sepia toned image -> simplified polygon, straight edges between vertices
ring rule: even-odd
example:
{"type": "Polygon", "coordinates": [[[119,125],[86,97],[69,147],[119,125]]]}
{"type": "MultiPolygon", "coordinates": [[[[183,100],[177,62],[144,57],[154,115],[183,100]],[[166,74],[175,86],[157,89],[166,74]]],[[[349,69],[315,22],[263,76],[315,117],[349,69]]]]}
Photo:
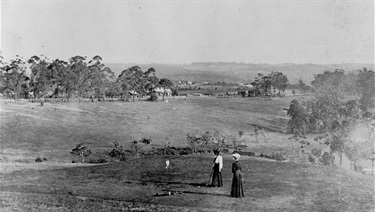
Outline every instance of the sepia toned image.
{"type": "Polygon", "coordinates": [[[5,0],[0,2],[1,16],[0,55],[0,211],[161,211],[165,212],[196,211],[336,211],[375,211],[375,83],[374,60],[374,14],[375,4],[373,0],[264,0],[158,0],[154,1],[106,0],[5,0]]]}

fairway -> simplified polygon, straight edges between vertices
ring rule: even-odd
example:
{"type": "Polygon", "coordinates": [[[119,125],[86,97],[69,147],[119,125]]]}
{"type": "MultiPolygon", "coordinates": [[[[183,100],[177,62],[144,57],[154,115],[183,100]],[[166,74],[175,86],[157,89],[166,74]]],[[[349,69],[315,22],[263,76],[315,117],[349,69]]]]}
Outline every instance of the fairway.
{"type": "Polygon", "coordinates": [[[284,211],[368,211],[374,208],[373,199],[373,181],[371,176],[355,173],[331,166],[320,166],[277,161],[261,158],[243,156],[240,161],[243,167],[245,197],[241,199],[229,198],[232,160],[229,154],[223,153],[224,161],[223,176],[224,186],[220,188],[206,187],[214,154],[209,153],[188,156],[146,155],[136,158],[128,154],[125,162],[114,162],[100,165],[71,163],[73,157],[69,153],[78,143],[85,142],[94,153],[88,159],[109,158],[108,153],[113,147],[113,142],[117,142],[125,148],[130,148],[131,141],[146,137],[150,137],[156,147],[162,147],[167,139],[173,147],[188,146],[186,135],[196,131],[201,133],[218,131],[226,135],[237,134],[240,129],[244,131],[242,142],[249,151],[264,153],[277,150],[290,151],[288,139],[291,135],[282,133],[285,129],[288,118],[284,109],[288,107],[291,97],[283,98],[169,98],[167,102],[147,102],[143,101],[129,102],[90,102],[46,103],[42,106],[38,103],[1,101],[1,161],[0,206],[6,210],[24,210],[28,208],[47,211],[96,210],[102,211],[113,210],[159,211],[247,211],[251,210],[284,211]],[[255,141],[254,126],[260,126],[268,130],[266,140],[255,141]],[[35,164],[34,160],[38,156],[47,158],[46,162],[35,164]],[[165,169],[165,159],[171,161],[170,169],[165,169]],[[169,192],[175,195],[163,195],[169,192]]]}
{"type": "Polygon", "coordinates": [[[9,157],[22,154],[22,159],[30,158],[34,159],[40,154],[49,158],[54,161],[71,161],[69,151],[77,144],[83,142],[95,149],[110,149],[115,141],[126,147],[134,140],[138,140],[143,137],[150,137],[156,145],[163,145],[167,139],[171,146],[187,146],[186,134],[196,132],[201,133],[218,131],[223,134],[237,134],[239,130],[243,130],[248,137],[248,142],[255,141],[250,135],[253,131],[253,126],[258,125],[268,128],[272,131],[282,131],[287,121],[286,112],[282,110],[289,104],[287,99],[234,98],[227,99],[211,98],[193,98],[189,99],[179,98],[172,98],[165,102],[147,102],[143,101],[129,102],[95,102],[47,103],[42,106],[37,103],[26,102],[19,104],[1,102],[1,137],[3,148],[4,153],[9,153],[9,157]]]}

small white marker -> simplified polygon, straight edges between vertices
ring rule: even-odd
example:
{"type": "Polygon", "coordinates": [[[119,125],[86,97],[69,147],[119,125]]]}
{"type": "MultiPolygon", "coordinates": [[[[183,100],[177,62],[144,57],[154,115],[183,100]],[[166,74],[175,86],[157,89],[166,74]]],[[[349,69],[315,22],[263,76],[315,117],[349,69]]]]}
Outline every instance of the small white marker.
{"type": "Polygon", "coordinates": [[[164,168],[168,169],[169,167],[170,161],[168,160],[166,160],[166,167],[164,168]]]}

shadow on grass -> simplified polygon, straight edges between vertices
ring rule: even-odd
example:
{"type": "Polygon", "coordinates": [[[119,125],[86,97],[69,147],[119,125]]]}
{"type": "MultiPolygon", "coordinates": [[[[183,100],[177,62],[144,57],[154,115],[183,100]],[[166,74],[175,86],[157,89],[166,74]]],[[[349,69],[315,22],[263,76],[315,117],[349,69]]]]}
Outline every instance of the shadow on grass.
{"type": "Polygon", "coordinates": [[[211,193],[202,192],[188,191],[181,191],[181,193],[193,194],[206,195],[217,196],[221,196],[230,197],[230,196],[229,194],[225,194],[211,193]]]}
{"type": "Polygon", "coordinates": [[[208,185],[205,183],[196,183],[182,182],[170,181],[172,182],[158,181],[153,180],[149,181],[144,181],[144,180],[142,181],[132,181],[134,182],[129,181],[123,182],[126,183],[139,183],[143,185],[147,185],[149,183],[157,184],[161,184],[174,185],[172,184],[179,185],[186,185],[200,187],[210,187],[210,185],[208,185]]]}
{"type": "Polygon", "coordinates": [[[229,197],[230,195],[225,194],[211,193],[205,192],[189,191],[180,191],[166,190],[162,190],[166,192],[162,193],[157,193],[153,196],[168,196],[181,194],[185,193],[183,194],[192,194],[197,195],[195,194],[202,195],[219,196],[229,197]]]}

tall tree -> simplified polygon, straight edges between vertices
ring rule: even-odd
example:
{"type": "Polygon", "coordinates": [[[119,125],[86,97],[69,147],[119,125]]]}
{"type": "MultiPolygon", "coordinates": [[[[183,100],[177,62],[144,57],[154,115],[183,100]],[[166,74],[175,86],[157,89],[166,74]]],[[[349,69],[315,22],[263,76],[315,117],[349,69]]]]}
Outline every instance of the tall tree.
{"type": "Polygon", "coordinates": [[[294,129],[298,129],[302,134],[305,134],[308,128],[309,123],[309,119],[308,115],[305,110],[303,106],[295,99],[294,98],[291,102],[291,103],[288,110],[287,115],[290,116],[289,124],[291,128],[291,133],[295,132],[294,131],[294,129]]]}
{"type": "Polygon", "coordinates": [[[74,90],[76,90],[78,94],[79,100],[88,92],[90,87],[91,81],[91,73],[85,61],[86,57],[79,56],[75,56],[69,59],[69,72],[70,72],[69,76],[70,80],[74,83],[74,90]]]}
{"type": "Polygon", "coordinates": [[[51,63],[48,68],[51,71],[56,83],[57,87],[57,94],[60,98],[65,99],[67,97],[68,101],[72,94],[75,89],[75,77],[73,72],[70,68],[68,62],[62,60],[56,59],[51,62],[51,63]]]}
{"type": "Polygon", "coordinates": [[[368,107],[374,106],[375,88],[375,73],[373,70],[369,70],[366,68],[361,69],[363,70],[358,70],[357,74],[356,87],[360,98],[360,102],[362,106],[367,108],[368,107]]]}
{"type": "Polygon", "coordinates": [[[345,73],[345,71],[340,69],[336,69],[336,70],[332,72],[330,71],[326,71],[322,74],[315,75],[314,79],[311,83],[314,89],[314,94],[317,100],[321,99],[330,102],[334,104],[337,103],[341,103],[346,100],[344,98],[350,91],[351,85],[352,83],[345,73]]]}
{"type": "Polygon", "coordinates": [[[166,78],[162,78],[161,80],[160,78],[159,85],[163,86],[162,87],[164,92],[163,91],[163,96],[162,100],[164,101],[164,97],[166,92],[166,89],[171,87],[173,86],[173,82],[170,80],[166,78]]]}
{"type": "Polygon", "coordinates": [[[45,59],[47,58],[41,58],[37,56],[33,56],[27,61],[30,65],[31,72],[30,77],[30,82],[31,90],[33,93],[34,98],[42,96],[49,92],[52,92],[52,95],[55,91],[56,90],[51,90],[54,84],[56,84],[56,80],[54,74],[54,72],[50,69],[50,65],[52,65],[45,59]]]}
{"type": "Polygon", "coordinates": [[[23,60],[23,58],[17,55],[15,59],[10,61],[10,64],[5,64],[1,69],[3,73],[2,74],[3,87],[4,93],[7,93],[7,95],[13,96],[17,99],[21,93],[22,89],[22,86],[27,76],[26,75],[26,68],[25,64],[26,64],[23,60]]]}
{"type": "Polygon", "coordinates": [[[157,71],[155,69],[151,67],[144,73],[146,80],[145,86],[145,90],[147,90],[151,98],[151,100],[153,99],[154,91],[154,89],[158,86],[159,80],[156,76],[155,72],[157,71]]]}
{"type": "Polygon", "coordinates": [[[145,81],[144,74],[139,66],[134,66],[132,67],[127,69],[123,71],[122,72],[118,77],[116,81],[121,84],[122,88],[124,92],[131,92],[133,95],[133,100],[134,102],[135,93],[143,88],[145,81]]]}
{"type": "Polygon", "coordinates": [[[285,75],[281,72],[273,72],[269,75],[270,77],[271,85],[272,85],[274,93],[274,97],[275,95],[275,90],[278,89],[278,96],[281,96],[281,91],[285,92],[286,87],[287,89],[288,83],[288,79],[286,75],[285,75]]]}
{"type": "Polygon", "coordinates": [[[104,95],[105,95],[106,89],[108,89],[109,83],[110,85],[110,80],[114,80],[114,74],[109,67],[106,67],[102,62],[101,64],[102,59],[101,57],[97,55],[90,61],[88,66],[90,73],[91,80],[89,85],[90,89],[95,95],[98,98],[99,102],[104,95]]]}

